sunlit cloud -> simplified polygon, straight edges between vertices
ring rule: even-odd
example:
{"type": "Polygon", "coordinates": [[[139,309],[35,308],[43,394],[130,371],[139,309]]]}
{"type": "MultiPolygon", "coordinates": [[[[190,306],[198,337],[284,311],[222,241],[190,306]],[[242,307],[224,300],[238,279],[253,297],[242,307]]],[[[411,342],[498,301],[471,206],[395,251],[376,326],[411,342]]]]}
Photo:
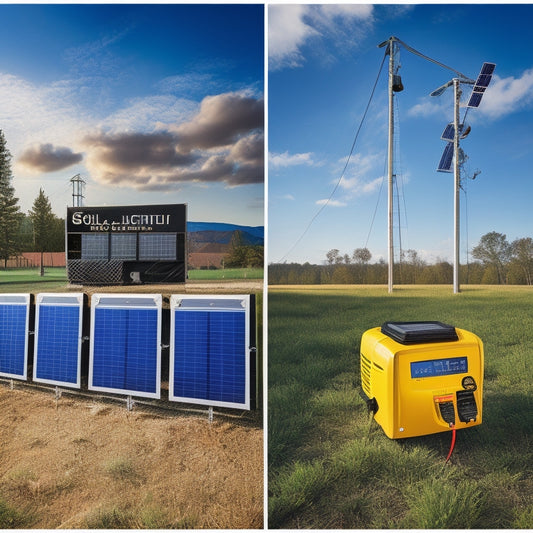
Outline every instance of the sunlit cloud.
{"type": "Polygon", "coordinates": [[[372,26],[373,20],[373,5],[367,4],[281,5],[275,4],[269,6],[269,70],[276,70],[301,67],[305,62],[304,47],[312,41],[318,40],[322,44],[313,48],[314,53],[323,53],[328,56],[324,43],[328,42],[331,46],[347,50],[358,44],[372,26]]]}
{"type": "Polygon", "coordinates": [[[313,156],[312,152],[302,153],[290,154],[286,151],[282,153],[269,153],[269,163],[272,167],[281,168],[302,165],[314,165],[313,156]]]}

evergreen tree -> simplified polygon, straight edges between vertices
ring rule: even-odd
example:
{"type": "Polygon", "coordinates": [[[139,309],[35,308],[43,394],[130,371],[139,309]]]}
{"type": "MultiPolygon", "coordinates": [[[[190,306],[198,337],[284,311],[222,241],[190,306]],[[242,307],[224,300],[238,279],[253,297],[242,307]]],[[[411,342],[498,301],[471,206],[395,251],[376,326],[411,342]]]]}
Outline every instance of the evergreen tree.
{"type": "Polygon", "coordinates": [[[0,259],[4,261],[4,267],[6,267],[8,258],[20,252],[17,237],[21,220],[21,213],[18,204],[18,198],[15,197],[15,190],[12,185],[11,154],[7,148],[7,144],[2,130],[0,130],[0,259]]]}
{"type": "Polygon", "coordinates": [[[34,246],[34,250],[41,253],[41,266],[40,271],[41,277],[44,273],[43,252],[50,251],[51,237],[53,234],[55,217],[52,211],[51,205],[48,198],[41,188],[38,196],[34,201],[32,209],[28,214],[33,224],[34,246]]]}

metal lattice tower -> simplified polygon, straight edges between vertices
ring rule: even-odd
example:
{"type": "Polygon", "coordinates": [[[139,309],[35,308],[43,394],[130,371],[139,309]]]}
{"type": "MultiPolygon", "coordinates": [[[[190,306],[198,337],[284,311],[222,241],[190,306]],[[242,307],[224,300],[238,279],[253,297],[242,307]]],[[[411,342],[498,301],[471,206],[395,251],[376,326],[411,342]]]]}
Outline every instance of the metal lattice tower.
{"type": "Polygon", "coordinates": [[[72,196],[73,202],[72,207],[83,207],[85,181],[81,177],[79,173],[69,180],[72,184],[72,196]]]}

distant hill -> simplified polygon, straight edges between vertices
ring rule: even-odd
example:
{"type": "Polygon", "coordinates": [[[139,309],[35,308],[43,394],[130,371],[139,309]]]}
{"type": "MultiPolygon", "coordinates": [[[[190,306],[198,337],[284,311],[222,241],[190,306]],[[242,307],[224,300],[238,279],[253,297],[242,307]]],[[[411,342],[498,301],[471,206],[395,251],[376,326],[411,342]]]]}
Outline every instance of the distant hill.
{"type": "Polygon", "coordinates": [[[259,226],[253,227],[222,223],[208,222],[193,222],[187,221],[187,229],[189,233],[204,232],[204,231],[227,232],[232,232],[239,230],[258,238],[262,241],[264,240],[264,226],[259,226]]]}
{"type": "Polygon", "coordinates": [[[253,227],[222,223],[204,222],[188,222],[187,224],[189,247],[189,252],[198,253],[225,253],[229,252],[231,243],[234,236],[235,232],[240,231],[243,245],[264,245],[264,226],[253,227]]]}

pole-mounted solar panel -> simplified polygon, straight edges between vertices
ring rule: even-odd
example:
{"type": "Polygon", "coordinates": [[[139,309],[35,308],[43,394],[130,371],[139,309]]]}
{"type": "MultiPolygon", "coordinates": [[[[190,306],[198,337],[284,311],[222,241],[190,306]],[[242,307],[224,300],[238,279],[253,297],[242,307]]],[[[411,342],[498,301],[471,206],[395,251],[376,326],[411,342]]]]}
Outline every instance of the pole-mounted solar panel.
{"type": "Polygon", "coordinates": [[[467,107],[472,108],[477,108],[480,104],[484,93],[486,89],[489,85],[492,78],[492,75],[495,69],[496,64],[492,63],[483,63],[480,73],[474,85],[467,107]]]}
{"type": "Polygon", "coordinates": [[[452,165],[453,158],[454,152],[454,146],[453,142],[448,142],[445,148],[437,169],[437,171],[442,172],[453,172],[452,165]]]}

